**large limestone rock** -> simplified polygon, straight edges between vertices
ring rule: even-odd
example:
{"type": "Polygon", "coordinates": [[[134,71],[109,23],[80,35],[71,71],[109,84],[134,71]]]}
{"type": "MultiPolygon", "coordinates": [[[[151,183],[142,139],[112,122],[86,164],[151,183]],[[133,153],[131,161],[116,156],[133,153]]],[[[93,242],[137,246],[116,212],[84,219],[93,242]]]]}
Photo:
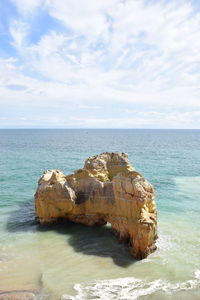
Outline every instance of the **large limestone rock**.
{"type": "Polygon", "coordinates": [[[129,242],[131,246],[131,254],[136,258],[141,259],[147,257],[148,254],[156,249],[155,242],[157,235],[156,231],[157,227],[156,218],[156,208],[154,200],[155,196],[153,186],[139,173],[130,164],[127,154],[115,152],[116,153],[105,153],[88,158],[85,162],[84,168],[77,170],[72,174],[67,176],[58,170],[47,170],[39,180],[37,190],[35,196],[35,204],[36,214],[40,223],[48,223],[53,222],[61,218],[65,218],[74,222],[90,225],[103,225],[109,222],[114,230],[118,235],[120,239],[129,242]]]}

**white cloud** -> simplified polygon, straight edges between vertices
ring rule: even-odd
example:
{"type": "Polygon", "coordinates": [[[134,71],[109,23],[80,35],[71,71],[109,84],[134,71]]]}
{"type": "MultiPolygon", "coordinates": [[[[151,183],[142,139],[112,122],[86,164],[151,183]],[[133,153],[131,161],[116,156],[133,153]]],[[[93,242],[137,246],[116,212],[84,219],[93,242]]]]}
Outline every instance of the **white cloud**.
{"type": "Polygon", "coordinates": [[[83,35],[90,40],[95,41],[99,39],[106,40],[108,33],[109,22],[107,18],[107,13],[119,2],[116,0],[100,0],[102,1],[84,0],[80,1],[68,0],[59,1],[53,0],[47,0],[47,5],[49,9],[49,13],[55,18],[62,22],[64,26],[70,28],[74,33],[78,34],[83,35]]]}
{"type": "Polygon", "coordinates": [[[197,120],[200,116],[200,110],[196,112],[179,113],[175,112],[167,113],[155,112],[142,112],[134,111],[131,116],[127,117],[123,117],[123,115],[120,117],[100,118],[90,117],[82,118],[77,117],[71,119],[76,122],[73,123],[84,128],[144,128],[169,128],[177,129],[186,128],[191,129],[196,128],[200,129],[200,125],[197,122],[197,120]]]}
{"type": "Polygon", "coordinates": [[[190,1],[185,0],[171,1],[135,1],[105,0],[99,1],[85,0],[81,1],[67,0],[60,1],[52,0],[37,1],[13,0],[21,13],[21,19],[11,21],[10,30],[13,42],[20,55],[18,62],[2,60],[6,68],[1,79],[0,92],[4,95],[3,99],[9,99],[9,103],[16,101],[20,97],[25,103],[27,98],[34,99],[34,105],[38,105],[38,108],[45,103],[51,103],[61,108],[61,103],[77,103],[80,110],[84,111],[84,107],[102,107],[101,103],[108,103],[112,106],[120,105],[137,107],[141,105],[156,108],[154,117],[150,118],[147,112],[144,117],[137,109],[138,117],[133,119],[128,116],[113,118],[112,111],[104,113],[101,109],[102,117],[96,116],[88,118],[77,114],[71,115],[73,121],[82,124],[81,126],[103,126],[104,120],[109,127],[114,122],[122,127],[133,127],[137,124],[160,127],[178,127],[183,126],[183,118],[188,127],[200,127],[194,113],[188,114],[182,112],[183,106],[193,113],[200,106],[199,95],[200,69],[200,12],[195,10],[190,1]],[[28,16],[34,17],[41,7],[53,18],[57,20],[65,28],[61,31],[55,28],[40,37],[39,41],[33,43],[30,38],[31,28],[28,16]],[[171,109],[176,111],[175,115],[166,113],[171,109]],[[192,117],[197,125],[193,125],[192,117]]]}
{"type": "Polygon", "coordinates": [[[39,6],[41,6],[44,1],[42,0],[12,0],[12,1],[17,7],[19,11],[22,15],[24,17],[26,17],[33,13],[39,6]]]}
{"type": "Polygon", "coordinates": [[[26,38],[28,34],[28,26],[25,22],[14,20],[13,21],[10,25],[10,34],[12,38],[13,42],[12,43],[14,47],[15,47],[19,50],[21,50],[22,47],[25,46],[26,42],[26,38]]]}

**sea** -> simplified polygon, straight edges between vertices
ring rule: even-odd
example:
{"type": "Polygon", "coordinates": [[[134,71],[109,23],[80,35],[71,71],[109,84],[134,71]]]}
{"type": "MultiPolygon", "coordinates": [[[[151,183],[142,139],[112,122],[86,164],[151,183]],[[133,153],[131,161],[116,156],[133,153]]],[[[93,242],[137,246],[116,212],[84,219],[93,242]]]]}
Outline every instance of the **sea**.
{"type": "Polygon", "coordinates": [[[34,291],[37,300],[132,300],[136,299],[145,300],[200,300],[200,130],[105,129],[3,129],[0,132],[0,294],[11,291],[34,291]],[[107,151],[117,151],[127,153],[133,166],[149,180],[155,186],[158,215],[158,231],[157,250],[145,259],[139,261],[130,256],[128,245],[119,242],[113,233],[109,224],[102,227],[88,227],[80,224],[66,223],[40,227],[35,219],[34,206],[34,194],[36,190],[38,179],[46,169],[59,169],[66,174],[71,174],[74,170],[83,167],[85,158],[107,151]]]}

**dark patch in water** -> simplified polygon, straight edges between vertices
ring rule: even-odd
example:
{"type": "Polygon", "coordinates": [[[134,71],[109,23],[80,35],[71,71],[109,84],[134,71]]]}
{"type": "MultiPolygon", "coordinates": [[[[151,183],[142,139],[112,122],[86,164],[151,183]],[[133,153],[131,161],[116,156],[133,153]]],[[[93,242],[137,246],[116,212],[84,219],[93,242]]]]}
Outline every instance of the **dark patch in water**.
{"type": "Polygon", "coordinates": [[[56,232],[61,235],[70,236],[70,237],[66,242],[71,246],[72,246],[75,252],[80,252],[86,255],[90,255],[102,257],[111,257],[114,263],[122,267],[126,267],[132,264],[137,261],[130,255],[128,246],[122,243],[120,243],[109,226],[95,226],[91,227],[84,225],[71,222],[64,220],[60,220],[55,224],[44,225],[40,225],[36,222],[34,208],[34,199],[28,201],[20,203],[19,208],[15,211],[12,212],[8,219],[7,224],[7,229],[9,232],[34,231],[52,231],[56,232]]]}
{"type": "Polygon", "coordinates": [[[10,232],[31,231],[35,231],[38,226],[35,217],[34,205],[34,201],[33,199],[29,199],[31,200],[21,202],[16,210],[11,212],[10,216],[8,217],[6,229],[10,232]]]}
{"type": "Polygon", "coordinates": [[[55,231],[59,234],[71,236],[66,242],[71,246],[72,246],[75,252],[80,252],[86,255],[89,255],[103,257],[111,257],[114,263],[119,266],[123,267],[127,267],[137,261],[130,255],[130,250],[128,246],[124,243],[120,243],[114,234],[110,226],[94,226],[90,227],[85,225],[69,222],[65,220],[60,220],[56,224],[43,226],[38,230],[44,231],[48,231],[50,230],[55,231]]]}

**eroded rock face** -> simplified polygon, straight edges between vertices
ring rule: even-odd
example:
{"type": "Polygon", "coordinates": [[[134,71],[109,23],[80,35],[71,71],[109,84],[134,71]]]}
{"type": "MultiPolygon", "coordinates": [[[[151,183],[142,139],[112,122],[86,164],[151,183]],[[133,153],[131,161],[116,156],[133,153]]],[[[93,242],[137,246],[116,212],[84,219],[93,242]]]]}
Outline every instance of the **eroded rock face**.
{"type": "Polygon", "coordinates": [[[106,152],[86,159],[84,168],[77,170],[73,174],[66,176],[59,170],[46,170],[38,182],[38,187],[35,196],[35,204],[36,214],[40,223],[49,223],[54,222],[60,218],[65,218],[71,221],[89,225],[103,225],[109,222],[114,230],[118,235],[120,239],[129,242],[131,246],[131,254],[136,258],[141,259],[147,257],[148,254],[156,249],[155,242],[157,237],[156,206],[154,200],[155,196],[153,186],[139,173],[130,164],[127,154],[117,152],[113,153],[106,152]]]}

